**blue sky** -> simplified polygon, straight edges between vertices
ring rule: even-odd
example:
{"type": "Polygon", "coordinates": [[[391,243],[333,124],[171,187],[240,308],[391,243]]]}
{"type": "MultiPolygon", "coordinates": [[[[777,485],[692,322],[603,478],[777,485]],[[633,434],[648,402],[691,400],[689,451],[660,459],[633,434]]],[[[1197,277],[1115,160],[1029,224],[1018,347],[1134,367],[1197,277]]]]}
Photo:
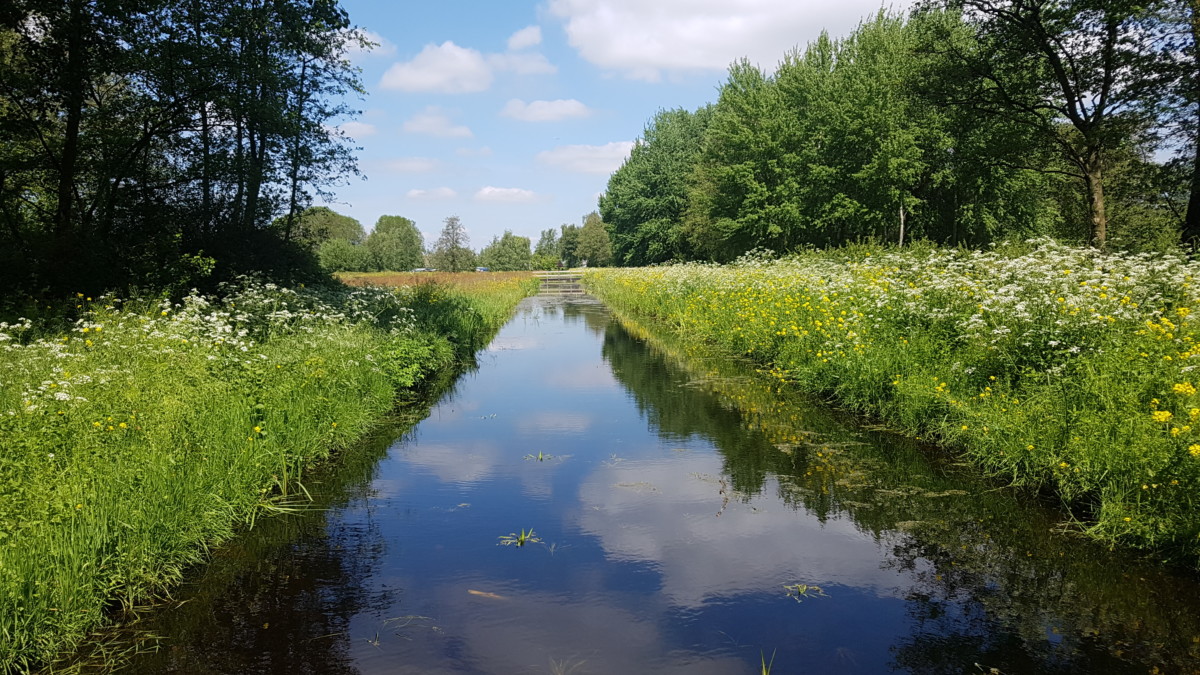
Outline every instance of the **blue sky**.
{"type": "Polygon", "coordinates": [[[352,54],[368,96],[355,104],[363,113],[339,126],[358,145],[359,168],[367,178],[338,188],[330,207],[357,219],[369,230],[381,214],[413,218],[430,244],[448,215],[460,216],[476,251],[507,229],[536,241],[541,230],[582,221],[652,115],[661,108],[696,108],[715,99],[729,63],[744,56],[770,70],[788,50],[811,41],[825,28],[835,37],[849,33],[860,19],[881,9],[878,0],[818,2],[807,0],[443,0],[423,3],[341,0],[353,23],[380,45],[369,52],[352,54]]]}

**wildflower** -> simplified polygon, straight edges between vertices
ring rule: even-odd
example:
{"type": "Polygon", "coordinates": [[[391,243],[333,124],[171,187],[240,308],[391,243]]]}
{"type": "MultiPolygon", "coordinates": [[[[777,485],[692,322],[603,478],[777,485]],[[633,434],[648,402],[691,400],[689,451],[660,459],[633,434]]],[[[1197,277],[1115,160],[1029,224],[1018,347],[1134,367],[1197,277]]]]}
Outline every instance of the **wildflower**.
{"type": "Polygon", "coordinates": [[[1200,457],[1200,444],[1193,444],[1188,447],[1188,451],[1191,456],[1196,457],[1200,457]]]}
{"type": "Polygon", "coordinates": [[[1172,389],[1176,394],[1185,395],[1194,395],[1197,391],[1196,387],[1191,382],[1185,382],[1179,383],[1173,385],[1172,389]]]}
{"type": "Polygon", "coordinates": [[[1157,411],[1154,411],[1151,416],[1154,421],[1159,422],[1167,422],[1171,420],[1173,416],[1172,412],[1167,410],[1161,410],[1157,411]]]}

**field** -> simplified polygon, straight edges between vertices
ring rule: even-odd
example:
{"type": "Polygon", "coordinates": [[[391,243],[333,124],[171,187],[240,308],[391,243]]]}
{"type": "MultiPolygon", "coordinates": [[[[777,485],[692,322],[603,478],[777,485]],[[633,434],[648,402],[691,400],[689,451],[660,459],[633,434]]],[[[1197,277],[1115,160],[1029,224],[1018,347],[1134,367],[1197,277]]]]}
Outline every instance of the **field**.
{"type": "Polygon", "coordinates": [[[537,289],[531,280],[495,279],[468,287],[430,284],[396,289],[358,288],[290,289],[248,280],[227,286],[218,297],[186,296],[179,301],[77,296],[67,308],[79,318],[66,328],[22,320],[0,324],[0,510],[0,670],[26,670],[70,651],[89,631],[113,619],[118,610],[147,601],[177,581],[187,566],[203,559],[208,549],[260,517],[304,504],[304,472],[362,435],[396,404],[398,395],[469,356],[492,336],[520,298],[537,289]]]}
{"type": "Polygon", "coordinates": [[[1200,264],[1175,255],[1118,255],[1039,240],[982,252],[921,246],[900,250],[861,246],[803,254],[777,261],[749,258],[729,266],[685,265],[623,270],[591,270],[584,279],[591,291],[618,310],[661,320],[688,339],[703,341],[753,359],[785,385],[816,394],[879,419],[905,433],[951,446],[989,475],[1056,496],[1082,531],[1103,540],[1167,552],[1195,563],[1200,557],[1200,517],[1196,502],[1200,476],[1199,330],[1195,315],[1200,264]]]}

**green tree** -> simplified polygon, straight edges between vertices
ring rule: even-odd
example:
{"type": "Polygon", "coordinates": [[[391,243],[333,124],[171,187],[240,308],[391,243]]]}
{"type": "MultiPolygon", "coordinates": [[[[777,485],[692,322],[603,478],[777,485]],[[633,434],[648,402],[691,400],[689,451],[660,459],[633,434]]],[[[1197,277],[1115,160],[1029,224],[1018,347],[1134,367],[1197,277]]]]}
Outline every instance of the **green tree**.
{"type": "MultiPolygon", "coordinates": [[[[297,242],[315,249],[325,242],[334,239],[341,239],[357,245],[363,243],[366,237],[363,227],[356,219],[336,212],[327,207],[318,206],[305,209],[293,223],[292,238],[297,242]]],[[[283,235],[282,230],[287,227],[287,216],[281,216],[272,221],[272,228],[278,230],[283,235]]]]}
{"type": "Polygon", "coordinates": [[[612,260],[612,248],[606,226],[597,212],[593,211],[584,217],[584,223],[578,234],[578,242],[574,254],[579,261],[586,261],[589,266],[598,267],[608,266],[612,260]]]}
{"type": "Polygon", "coordinates": [[[424,241],[421,234],[413,221],[405,217],[385,215],[378,219],[372,232],[366,239],[365,246],[370,256],[372,265],[376,270],[397,271],[406,271],[421,266],[423,262],[424,241]]]}
{"type": "Polygon", "coordinates": [[[712,106],[706,106],[693,113],[680,109],[659,111],[647,126],[625,162],[609,179],[606,191],[599,199],[599,212],[610,231],[614,258],[619,264],[637,266],[687,257],[690,252],[682,230],[683,217],[688,204],[688,181],[700,156],[705,132],[712,114],[712,106]]]}
{"type": "Polygon", "coordinates": [[[576,266],[580,262],[576,252],[578,244],[580,227],[576,225],[568,224],[564,224],[560,226],[561,235],[558,240],[558,255],[561,262],[568,268],[576,266]]]}
{"type": "Polygon", "coordinates": [[[534,249],[534,254],[540,256],[547,256],[556,257],[558,252],[558,237],[557,232],[553,227],[545,230],[541,231],[540,237],[534,249]]]}
{"type": "Polygon", "coordinates": [[[481,250],[478,257],[479,264],[488,268],[492,271],[519,271],[531,269],[532,257],[529,238],[517,236],[507,229],[502,236],[493,238],[492,242],[481,250]]]}
{"type": "Polygon", "coordinates": [[[203,251],[217,256],[220,273],[279,266],[281,273],[312,257],[312,249],[292,246],[292,229],[311,197],[354,169],[346,140],[328,131],[328,121],[348,113],[344,95],[360,89],[355,69],[342,56],[355,37],[346,15],[335,0],[252,0],[236,3],[195,0],[151,3],[19,0],[0,9],[0,215],[0,257],[15,252],[24,261],[19,269],[0,263],[0,284],[7,288],[86,288],[179,281],[180,263],[203,251]],[[282,212],[290,218],[270,228],[273,217],[282,212]]]}
{"type": "Polygon", "coordinates": [[[958,67],[957,79],[964,84],[953,103],[1006,119],[1059,148],[1066,167],[1052,169],[1075,176],[1086,191],[1092,244],[1102,247],[1106,244],[1108,219],[1105,196],[1108,152],[1127,142],[1149,124],[1143,102],[1158,95],[1151,78],[1146,77],[1156,53],[1148,37],[1154,34],[1148,5],[1123,1],[1099,2],[1092,0],[956,0],[941,4],[973,30],[972,40],[961,40],[949,31],[929,43],[958,67]]]}
{"type": "Polygon", "coordinates": [[[376,269],[371,253],[365,245],[355,244],[348,240],[339,238],[333,238],[325,241],[318,246],[317,251],[318,259],[322,268],[329,272],[353,271],[351,272],[372,271],[376,269]]]}
{"type": "Polygon", "coordinates": [[[443,228],[430,254],[431,264],[438,269],[453,272],[457,272],[469,270],[475,267],[475,254],[469,247],[469,237],[458,216],[450,216],[445,219],[443,228]]]}

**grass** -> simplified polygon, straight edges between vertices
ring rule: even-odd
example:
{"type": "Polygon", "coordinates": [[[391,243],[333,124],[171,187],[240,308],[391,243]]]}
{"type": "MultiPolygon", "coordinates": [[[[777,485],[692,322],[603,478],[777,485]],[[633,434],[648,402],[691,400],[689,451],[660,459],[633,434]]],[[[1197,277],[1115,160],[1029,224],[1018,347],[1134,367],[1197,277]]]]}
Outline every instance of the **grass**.
{"type": "Polygon", "coordinates": [[[0,510],[0,670],[30,670],[74,649],[83,636],[127,609],[165,591],[213,547],[261,517],[305,507],[304,473],[372,428],[402,394],[484,344],[533,285],[506,282],[463,289],[432,285],[395,289],[289,289],[249,281],[226,288],[220,297],[187,296],[181,302],[78,297],[70,303],[79,320],[61,330],[24,321],[0,324],[0,510]]]}
{"type": "Polygon", "coordinates": [[[983,472],[1057,496],[1082,530],[1104,541],[1157,550],[1200,562],[1200,397],[1199,393],[1200,325],[1193,310],[1200,304],[1200,264],[1175,255],[1120,255],[1038,241],[981,252],[921,246],[900,250],[863,246],[802,254],[780,261],[744,260],[731,266],[685,265],[631,270],[591,270],[584,280],[593,293],[620,311],[661,321],[680,335],[752,359],[780,382],[886,421],[892,427],[957,449],[983,472]]]}

